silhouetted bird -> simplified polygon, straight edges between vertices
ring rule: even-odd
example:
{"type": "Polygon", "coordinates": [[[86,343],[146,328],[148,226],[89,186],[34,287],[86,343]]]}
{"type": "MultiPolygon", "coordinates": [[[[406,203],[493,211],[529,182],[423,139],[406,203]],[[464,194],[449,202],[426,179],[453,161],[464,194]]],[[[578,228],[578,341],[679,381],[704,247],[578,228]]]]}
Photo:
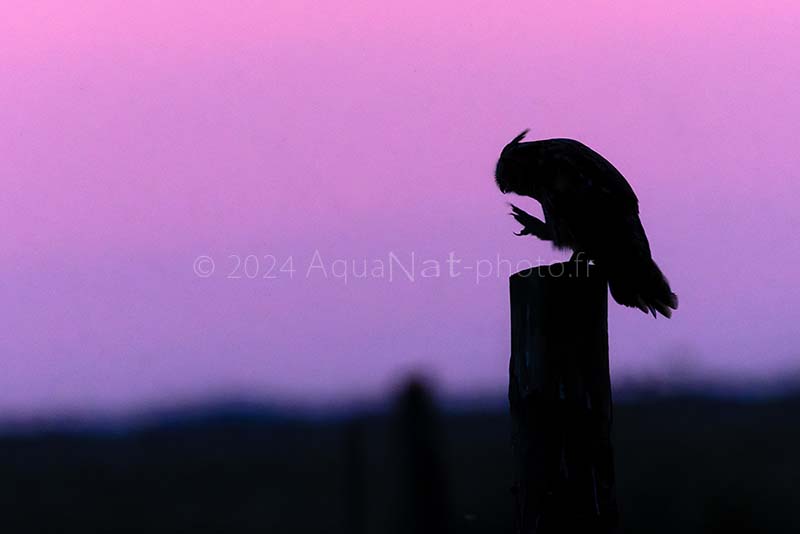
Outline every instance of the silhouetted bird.
{"type": "Polygon", "coordinates": [[[576,255],[583,253],[603,270],[607,277],[612,296],[620,304],[669,317],[678,304],[677,297],[670,289],[668,282],[652,258],[648,241],[640,220],[637,197],[625,178],[610,162],[584,144],[572,139],[551,139],[520,143],[527,133],[526,129],[504,147],[496,168],[495,179],[500,191],[534,198],[541,203],[545,220],[541,221],[512,204],[512,214],[524,227],[518,235],[532,235],[551,242],[559,249],[572,249],[576,255]]]}

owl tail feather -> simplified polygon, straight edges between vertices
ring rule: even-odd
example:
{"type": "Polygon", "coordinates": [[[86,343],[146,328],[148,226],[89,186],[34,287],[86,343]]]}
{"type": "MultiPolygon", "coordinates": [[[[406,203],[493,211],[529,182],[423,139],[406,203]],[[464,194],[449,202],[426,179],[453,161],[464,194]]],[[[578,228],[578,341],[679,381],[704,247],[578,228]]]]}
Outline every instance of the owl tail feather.
{"type": "Polygon", "coordinates": [[[619,262],[614,269],[609,269],[609,288],[612,296],[616,302],[625,306],[638,308],[645,313],[650,313],[656,318],[658,313],[670,319],[673,310],[677,310],[678,304],[677,295],[671,291],[668,281],[655,263],[650,257],[645,260],[629,262],[619,262]]]}

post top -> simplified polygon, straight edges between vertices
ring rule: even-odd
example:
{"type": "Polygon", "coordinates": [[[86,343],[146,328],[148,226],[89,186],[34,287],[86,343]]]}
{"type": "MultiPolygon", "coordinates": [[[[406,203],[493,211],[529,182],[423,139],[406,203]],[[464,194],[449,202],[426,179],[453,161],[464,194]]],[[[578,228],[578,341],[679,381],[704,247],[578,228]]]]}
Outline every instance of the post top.
{"type": "Polygon", "coordinates": [[[529,279],[547,279],[570,278],[594,278],[598,277],[597,268],[594,264],[589,263],[588,259],[579,259],[545,265],[541,265],[522,270],[511,275],[510,281],[529,279]]]}

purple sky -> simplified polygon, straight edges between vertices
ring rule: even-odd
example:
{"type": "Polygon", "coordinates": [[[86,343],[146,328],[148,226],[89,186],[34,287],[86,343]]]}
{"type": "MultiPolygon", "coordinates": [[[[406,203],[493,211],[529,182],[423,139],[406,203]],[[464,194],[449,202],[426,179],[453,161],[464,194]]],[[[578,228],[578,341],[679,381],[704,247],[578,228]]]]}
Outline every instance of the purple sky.
{"type": "Polygon", "coordinates": [[[498,4],[489,2],[362,2],[311,9],[320,2],[281,2],[182,2],[8,3],[0,27],[0,322],[0,413],[131,409],[234,392],[311,403],[379,393],[409,370],[425,370],[449,393],[503,390],[509,347],[507,273],[476,280],[474,271],[452,279],[444,262],[451,250],[467,267],[502,258],[547,261],[562,259],[545,244],[511,235],[516,227],[492,181],[493,165],[503,145],[527,126],[533,138],[575,137],[607,156],[636,189],[655,256],[681,299],[673,320],[658,320],[613,305],[609,316],[614,380],[695,374],[742,382],[798,373],[798,241],[800,85],[800,9],[794,1],[732,6],[730,2],[579,2],[498,4]],[[340,280],[330,273],[335,259],[387,262],[391,251],[407,265],[411,258],[443,262],[439,278],[340,280]],[[262,279],[273,260],[293,258],[295,273],[262,279]],[[230,279],[236,260],[229,255],[258,257],[247,264],[255,279],[230,279]],[[193,261],[202,254],[214,258],[216,271],[205,279],[193,273],[193,261]],[[328,272],[307,273],[316,249],[328,272]]]}

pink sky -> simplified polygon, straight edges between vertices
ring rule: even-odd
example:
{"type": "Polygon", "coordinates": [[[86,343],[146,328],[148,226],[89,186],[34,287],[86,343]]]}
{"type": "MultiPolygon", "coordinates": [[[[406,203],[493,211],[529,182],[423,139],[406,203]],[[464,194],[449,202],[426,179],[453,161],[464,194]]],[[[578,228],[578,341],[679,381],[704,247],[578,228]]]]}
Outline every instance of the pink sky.
{"type": "Polygon", "coordinates": [[[611,3],[367,2],[319,6],[319,2],[181,2],[8,3],[0,26],[0,314],[0,413],[131,409],[234,392],[311,403],[380,393],[409,370],[425,370],[448,392],[502,391],[507,379],[508,300],[506,276],[449,278],[341,280],[305,274],[316,249],[325,261],[399,258],[444,261],[452,250],[467,265],[498,257],[554,261],[564,257],[532,239],[519,239],[491,173],[500,148],[526,126],[534,137],[577,137],[615,163],[636,189],[655,256],[680,296],[681,307],[670,322],[611,305],[610,330],[614,380],[693,372],[725,381],[760,380],[798,372],[798,273],[800,74],[800,9],[795,4],[636,2],[611,3]],[[271,256],[294,259],[294,277],[228,279],[235,256],[259,256],[262,276],[271,256]],[[193,274],[193,260],[210,255],[218,268],[209,279],[193,274]]]}

